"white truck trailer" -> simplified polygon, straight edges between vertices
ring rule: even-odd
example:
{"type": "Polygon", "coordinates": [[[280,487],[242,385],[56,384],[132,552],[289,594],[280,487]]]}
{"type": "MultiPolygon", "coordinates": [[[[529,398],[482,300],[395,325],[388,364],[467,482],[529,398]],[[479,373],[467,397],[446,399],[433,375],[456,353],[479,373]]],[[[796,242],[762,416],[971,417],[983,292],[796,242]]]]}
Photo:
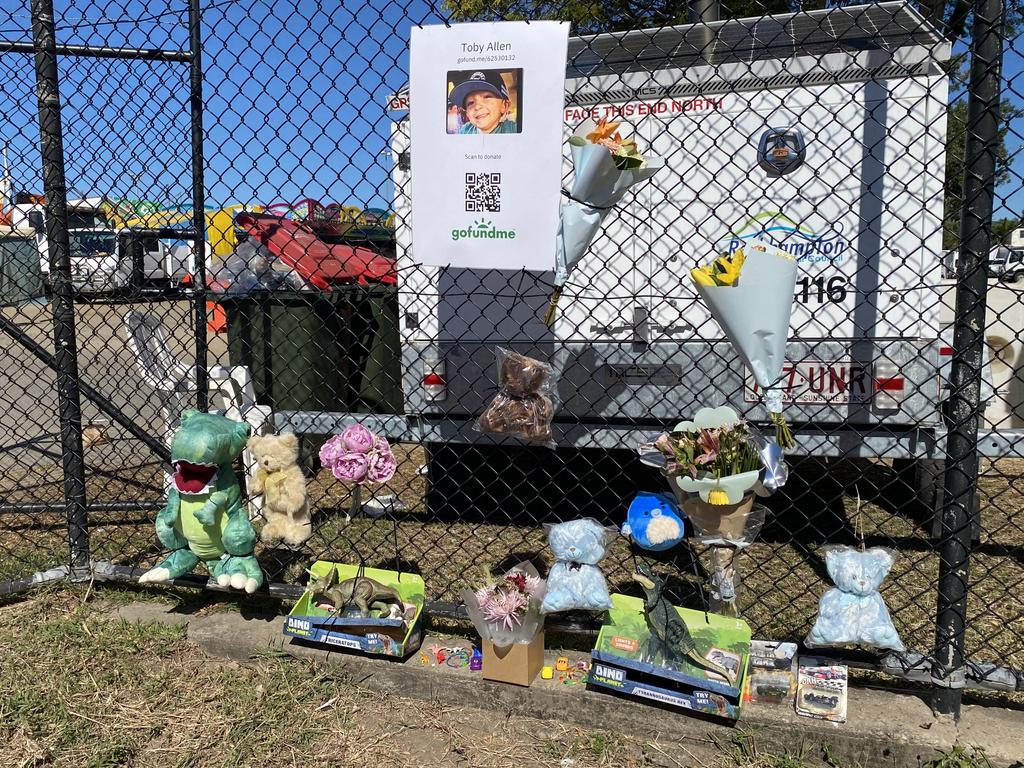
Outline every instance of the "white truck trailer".
{"type": "MultiPolygon", "coordinates": [[[[553,330],[541,323],[553,274],[436,268],[418,265],[409,194],[417,150],[409,145],[408,99],[400,92],[389,101],[397,114],[392,133],[405,414],[376,424],[390,434],[427,443],[429,488],[449,485],[437,498],[462,491],[457,485],[487,471],[513,486],[515,451],[487,453],[496,440],[473,431],[473,423],[496,391],[495,347],[502,346],[551,359],[559,372],[554,430],[559,449],[628,450],[703,404],[730,403],[758,422],[765,417],[752,381],[689,283],[688,268],[751,237],[771,239],[795,255],[800,266],[784,379],[786,414],[797,440],[796,454],[841,457],[887,457],[913,470],[920,483],[933,486],[944,443],[944,365],[952,355],[950,330],[939,321],[942,287],[942,225],[949,44],[908,3],[892,3],[575,38],[570,41],[565,116],[566,139],[586,120],[621,119],[646,151],[666,158],[667,166],[614,211],[565,289],[553,330]]],[[[1003,456],[1018,439],[1015,432],[992,432],[980,444],[986,453],[1003,456]]],[[[572,171],[567,150],[564,167],[567,187],[572,171]]]]}

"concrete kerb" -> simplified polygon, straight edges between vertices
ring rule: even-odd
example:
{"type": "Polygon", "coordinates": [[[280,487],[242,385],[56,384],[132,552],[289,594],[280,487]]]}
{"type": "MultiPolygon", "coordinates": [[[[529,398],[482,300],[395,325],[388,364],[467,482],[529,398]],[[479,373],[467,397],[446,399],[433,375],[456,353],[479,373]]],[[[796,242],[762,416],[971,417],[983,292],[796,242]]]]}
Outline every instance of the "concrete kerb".
{"type": "MultiPolygon", "coordinates": [[[[728,743],[738,734],[736,728],[591,690],[538,679],[530,689],[490,682],[466,669],[423,665],[417,652],[404,661],[360,656],[296,643],[282,634],[282,617],[276,614],[243,616],[229,611],[197,616],[178,613],[164,604],[139,602],[110,611],[113,616],[128,621],[188,625],[188,637],[208,654],[244,662],[261,653],[281,653],[326,664],[341,672],[345,680],[373,691],[446,704],[571,723],[584,728],[608,730],[663,744],[677,741],[701,752],[713,748],[715,739],[728,743]]],[[[1024,765],[1018,761],[1024,756],[1024,713],[993,707],[965,706],[960,724],[934,717],[928,706],[917,696],[855,687],[850,692],[848,723],[841,725],[799,717],[788,707],[747,706],[738,726],[763,749],[782,753],[806,746],[807,755],[820,755],[821,745],[828,745],[839,765],[918,767],[958,743],[982,747],[994,766],[1005,768],[1024,765]]],[[[556,655],[567,655],[573,661],[587,657],[579,652],[546,652],[552,665],[556,655]]],[[[422,647],[435,643],[452,644],[450,640],[427,637],[422,647]]]]}

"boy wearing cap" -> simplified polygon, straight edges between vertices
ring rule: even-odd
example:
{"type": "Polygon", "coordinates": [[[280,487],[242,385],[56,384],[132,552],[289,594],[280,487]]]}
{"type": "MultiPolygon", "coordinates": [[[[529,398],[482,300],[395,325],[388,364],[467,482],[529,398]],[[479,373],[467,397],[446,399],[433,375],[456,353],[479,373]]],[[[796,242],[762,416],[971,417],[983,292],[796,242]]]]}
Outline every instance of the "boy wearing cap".
{"type": "Polygon", "coordinates": [[[460,129],[460,134],[477,134],[518,133],[518,127],[515,121],[509,117],[511,104],[507,88],[499,73],[492,71],[472,73],[467,79],[454,87],[449,96],[451,102],[461,107],[468,121],[460,129]]]}

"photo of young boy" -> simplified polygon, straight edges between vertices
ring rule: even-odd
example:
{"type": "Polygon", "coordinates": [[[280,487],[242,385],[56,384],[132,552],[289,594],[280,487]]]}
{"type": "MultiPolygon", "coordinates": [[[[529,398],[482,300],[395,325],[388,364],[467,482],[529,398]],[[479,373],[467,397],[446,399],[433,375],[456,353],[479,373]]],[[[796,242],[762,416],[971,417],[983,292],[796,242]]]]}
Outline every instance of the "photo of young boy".
{"type": "Polygon", "coordinates": [[[450,134],[504,134],[521,133],[521,69],[511,70],[448,71],[448,105],[446,130],[450,134]]]}

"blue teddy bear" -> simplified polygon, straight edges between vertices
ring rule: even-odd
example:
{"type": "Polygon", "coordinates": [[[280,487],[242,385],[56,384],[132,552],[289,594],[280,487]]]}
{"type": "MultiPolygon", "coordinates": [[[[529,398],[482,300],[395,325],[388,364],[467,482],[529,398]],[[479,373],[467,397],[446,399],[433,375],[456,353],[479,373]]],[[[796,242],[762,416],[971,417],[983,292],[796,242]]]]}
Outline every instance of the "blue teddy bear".
{"type": "Polygon", "coordinates": [[[548,541],[556,560],[548,576],[546,593],[540,609],[543,614],[579,609],[600,611],[611,609],[611,601],[604,575],[597,564],[605,555],[608,530],[592,519],[587,518],[549,526],[548,541]]]}

